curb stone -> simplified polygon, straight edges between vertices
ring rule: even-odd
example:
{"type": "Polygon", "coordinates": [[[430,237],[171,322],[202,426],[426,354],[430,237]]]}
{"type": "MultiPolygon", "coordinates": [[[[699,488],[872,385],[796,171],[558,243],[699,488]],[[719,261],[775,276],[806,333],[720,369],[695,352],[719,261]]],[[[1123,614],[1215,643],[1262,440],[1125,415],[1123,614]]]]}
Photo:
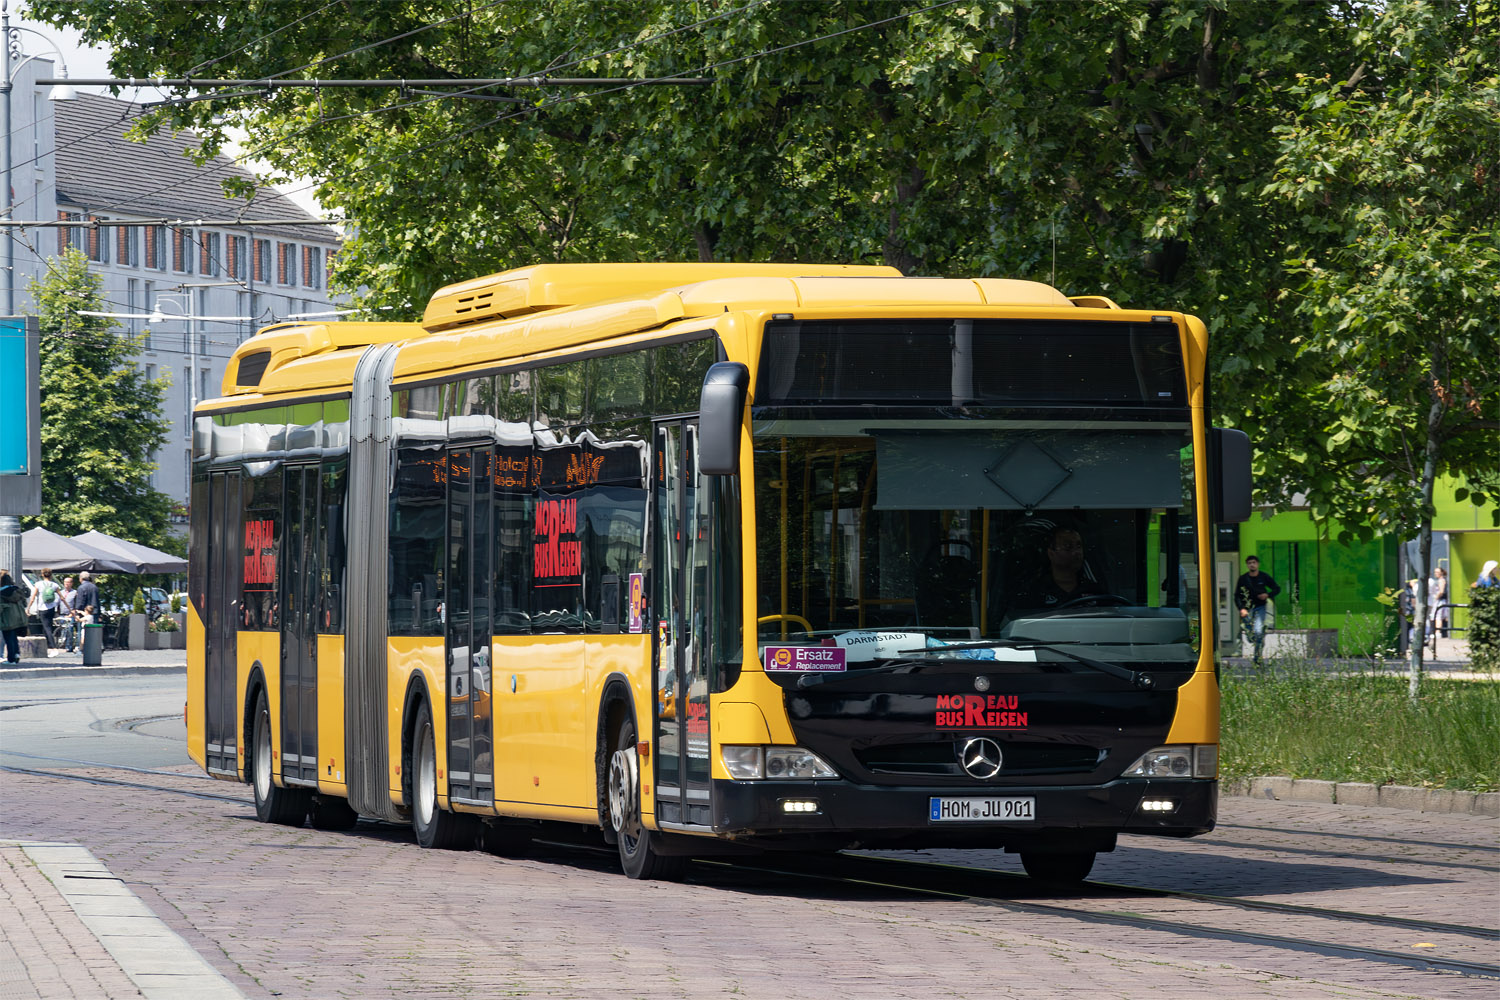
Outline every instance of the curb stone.
{"type": "MultiPolygon", "coordinates": [[[[152,1000],[244,1000],[243,994],[141,901],[133,891],[85,848],[75,843],[7,840],[0,843],[19,848],[96,941],[135,988],[130,994],[152,1000]]],[[[22,962],[22,983],[38,988],[33,995],[52,996],[59,995],[34,981],[22,962]]],[[[33,898],[33,906],[43,905],[33,898]]],[[[36,916],[27,912],[23,918],[36,916]]]]}
{"type": "Polygon", "coordinates": [[[1500,816],[1500,792],[1479,793],[1461,790],[1352,782],[1335,782],[1274,776],[1227,779],[1221,783],[1221,793],[1230,796],[1366,806],[1378,806],[1436,813],[1463,814],[1495,818],[1500,816]]]}

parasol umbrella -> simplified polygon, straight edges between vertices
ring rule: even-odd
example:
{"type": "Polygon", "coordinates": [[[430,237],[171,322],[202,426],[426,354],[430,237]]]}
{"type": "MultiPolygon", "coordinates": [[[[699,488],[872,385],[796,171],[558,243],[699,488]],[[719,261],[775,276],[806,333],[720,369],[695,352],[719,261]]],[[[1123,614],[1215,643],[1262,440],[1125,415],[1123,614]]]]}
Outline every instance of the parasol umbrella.
{"type": "Polygon", "coordinates": [[[72,536],[71,541],[84,544],[120,560],[138,564],[141,568],[135,571],[141,573],[186,573],[188,566],[187,560],[142,544],[121,539],[95,530],[72,536]]]}
{"type": "Polygon", "coordinates": [[[49,567],[58,572],[74,572],[84,570],[100,572],[137,573],[141,571],[136,561],[119,557],[79,541],[65,537],[38,526],[22,533],[22,569],[36,571],[49,567]]]}

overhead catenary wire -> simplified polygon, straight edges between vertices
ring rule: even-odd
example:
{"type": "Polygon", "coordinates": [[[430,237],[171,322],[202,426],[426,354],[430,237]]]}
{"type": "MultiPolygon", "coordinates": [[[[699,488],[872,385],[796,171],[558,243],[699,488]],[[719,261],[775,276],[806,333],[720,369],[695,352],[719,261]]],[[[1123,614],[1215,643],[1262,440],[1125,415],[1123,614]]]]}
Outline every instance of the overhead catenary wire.
{"type": "Polygon", "coordinates": [[[0,227],[23,228],[66,228],[91,229],[155,225],[176,228],[214,226],[228,228],[245,228],[275,226],[315,226],[344,225],[345,219],[278,219],[256,220],[231,219],[221,220],[211,219],[155,218],[111,219],[96,218],[65,220],[0,220],[0,227]]]}
{"type": "MultiPolygon", "coordinates": [[[[694,70],[685,71],[676,75],[683,76],[690,71],[703,73],[752,60],[766,57],[808,45],[927,13],[957,4],[962,0],[943,0],[937,3],[918,9],[770,49],[713,63],[694,70]]],[[[575,95],[561,98],[520,111],[501,114],[462,131],[416,148],[409,155],[424,152],[498,123],[589,97],[596,97],[631,89],[630,84],[593,94],[575,95]]],[[[672,79],[668,76],[660,79],[672,79]]]]}
{"type": "MultiPolygon", "coordinates": [[[[550,67],[551,72],[569,69],[587,62],[604,58],[637,48],[652,42],[753,10],[770,2],[770,0],[758,0],[752,3],[721,12],[688,25],[684,25],[601,52],[596,53],[550,67]]],[[[318,123],[320,127],[335,121],[387,113],[409,107],[451,98],[458,95],[448,95],[441,97],[425,97],[412,101],[323,120],[318,123]]],[[[287,137],[278,137],[237,156],[219,163],[204,166],[199,169],[211,176],[211,171],[219,171],[253,158],[284,141],[287,137]]],[[[168,189],[173,185],[169,184],[136,196],[128,201],[113,205],[99,206],[97,211],[117,211],[130,204],[168,189]]],[[[414,31],[389,37],[369,46],[341,54],[346,55],[415,34],[414,31]]],[[[468,13],[473,14],[498,5],[493,3],[468,13]]],[[[451,18],[425,27],[434,27],[459,19],[451,18]]],[[[322,60],[305,65],[302,69],[318,65],[330,60],[322,60]]],[[[308,126],[293,135],[306,134],[314,126],[308,126]]],[[[298,71],[293,69],[272,76],[278,79],[288,73],[298,71]]],[[[91,135],[105,130],[101,128],[91,135]]],[[[614,89],[630,89],[626,87],[614,89]]]]}
{"type": "Polygon", "coordinates": [[[154,78],[41,78],[37,85],[110,86],[141,88],[168,88],[233,87],[268,90],[285,89],[381,88],[403,89],[449,87],[462,88],[615,85],[708,85],[716,81],[710,78],[690,78],[677,75],[662,77],[554,77],[545,74],[519,77],[491,78],[442,78],[420,79],[389,78],[377,79],[289,79],[265,78],[243,79],[154,78]]]}
{"type": "Polygon", "coordinates": [[[224,55],[200,62],[186,71],[186,75],[190,76],[197,71],[207,68],[248,50],[254,46],[296,26],[309,19],[323,13],[330,8],[339,5],[343,0],[329,0],[331,1],[289,23],[263,34],[235,50],[224,55]]]}
{"type": "MultiPolygon", "coordinates": [[[[753,53],[715,62],[696,70],[687,70],[661,77],[651,77],[650,81],[672,81],[686,78],[690,72],[704,73],[777,54],[820,42],[891,23],[952,6],[961,0],[943,0],[941,2],[898,14],[753,53]]],[[[630,90],[646,84],[644,79],[633,79],[628,82],[600,92],[562,97],[518,111],[500,114],[473,126],[412,150],[410,154],[421,153],[461,138],[498,123],[589,97],[596,97],[630,90]]],[[[285,141],[287,137],[281,136],[237,157],[203,168],[206,172],[217,172],[235,165],[285,141]]],[[[97,211],[119,210],[127,205],[167,189],[169,185],[138,195],[126,202],[111,206],[100,206],[97,211]]],[[[768,1],[763,0],[759,3],[751,4],[697,22],[701,24],[752,9],[768,1]]],[[[413,30],[342,54],[347,55],[417,33],[413,30]]],[[[399,109],[402,105],[387,108],[373,109],[342,117],[364,117],[399,109]]],[[[680,27],[633,44],[643,44],[657,37],[664,37],[698,25],[680,27]]],[[[588,56],[555,68],[562,69],[604,56],[588,56]]],[[[331,57],[299,68],[303,70],[339,57],[331,57]]],[[[417,30],[424,30],[459,18],[452,18],[417,30]]],[[[300,81],[304,85],[313,87],[318,81],[300,81]]],[[[612,50],[611,54],[635,46],[631,45],[612,50]]],[[[424,98],[420,103],[444,98],[424,98]]],[[[495,3],[487,5],[480,10],[499,5],[495,3]]],[[[533,76],[519,79],[537,79],[533,76]]]]}

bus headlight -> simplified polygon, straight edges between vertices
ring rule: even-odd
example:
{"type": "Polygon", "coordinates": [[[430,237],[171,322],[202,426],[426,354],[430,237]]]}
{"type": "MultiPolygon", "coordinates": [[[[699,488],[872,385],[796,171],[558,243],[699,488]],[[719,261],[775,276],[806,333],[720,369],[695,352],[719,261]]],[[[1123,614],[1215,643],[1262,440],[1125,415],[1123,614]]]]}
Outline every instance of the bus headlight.
{"type": "Polygon", "coordinates": [[[762,748],[758,746],[725,745],[721,747],[721,759],[730,777],[737,780],[758,780],[764,777],[762,748]]]}
{"type": "Polygon", "coordinates": [[[821,757],[800,747],[767,747],[765,754],[765,771],[767,779],[800,780],[820,780],[837,778],[837,773],[821,757]]]}
{"type": "Polygon", "coordinates": [[[837,772],[818,755],[800,747],[724,745],[721,749],[721,756],[726,772],[735,780],[822,780],[838,778],[837,772]]]}
{"type": "Polygon", "coordinates": [[[1121,773],[1125,777],[1175,778],[1213,777],[1216,770],[1216,748],[1185,746],[1164,746],[1151,749],[1143,754],[1121,773]],[[1207,775],[1200,774],[1195,766],[1195,751],[1201,749],[1214,749],[1213,768],[1207,775]]]}

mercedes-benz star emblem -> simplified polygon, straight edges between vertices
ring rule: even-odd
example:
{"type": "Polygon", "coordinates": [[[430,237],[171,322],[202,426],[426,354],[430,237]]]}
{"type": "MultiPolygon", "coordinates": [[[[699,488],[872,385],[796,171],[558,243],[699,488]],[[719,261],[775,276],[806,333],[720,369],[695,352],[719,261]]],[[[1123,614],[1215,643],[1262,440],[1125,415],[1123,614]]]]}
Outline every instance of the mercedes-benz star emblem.
{"type": "Polygon", "coordinates": [[[960,754],[960,761],[966,772],[976,779],[987,780],[995,777],[1000,771],[1002,764],[1002,753],[1000,747],[994,740],[987,738],[971,738],[963,744],[960,754]]]}

